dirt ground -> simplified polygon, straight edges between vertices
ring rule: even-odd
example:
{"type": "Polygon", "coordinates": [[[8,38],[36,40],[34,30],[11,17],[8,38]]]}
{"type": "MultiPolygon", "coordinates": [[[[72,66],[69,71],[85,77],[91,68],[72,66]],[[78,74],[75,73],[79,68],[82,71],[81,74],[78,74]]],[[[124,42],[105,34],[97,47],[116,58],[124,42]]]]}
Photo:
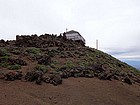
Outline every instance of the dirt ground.
{"type": "Polygon", "coordinates": [[[118,81],[112,80],[114,81],[107,81],[101,80],[94,78],[67,78],[69,79],[64,79],[62,85],[54,86],[50,84],[43,83],[42,85],[37,85],[33,82],[28,82],[14,81],[12,82],[8,81],[0,80],[0,105],[140,105],[140,85],[129,85],[118,81]]]}

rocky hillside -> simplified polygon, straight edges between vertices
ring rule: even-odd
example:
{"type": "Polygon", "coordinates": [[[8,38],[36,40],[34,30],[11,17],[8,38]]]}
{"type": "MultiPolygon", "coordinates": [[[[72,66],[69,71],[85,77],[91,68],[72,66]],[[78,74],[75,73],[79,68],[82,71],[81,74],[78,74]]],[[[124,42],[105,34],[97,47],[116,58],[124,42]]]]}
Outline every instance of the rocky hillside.
{"type": "Polygon", "coordinates": [[[54,35],[44,34],[46,35],[39,35],[41,36],[33,35],[29,36],[29,35],[16,36],[16,40],[10,41],[8,41],[0,40],[0,78],[4,80],[11,81],[18,79],[18,80],[34,82],[38,84],[46,83],[50,83],[56,85],[63,83],[63,78],[75,77],[76,78],[80,77],[93,78],[98,78],[102,80],[116,80],[124,82],[128,84],[140,84],[140,72],[136,69],[132,67],[127,64],[120,61],[110,55],[107,54],[101,51],[85,46],[82,42],[78,41],[76,42],[71,40],[65,39],[67,38],[61,35],[58,36],[54,35]]]}

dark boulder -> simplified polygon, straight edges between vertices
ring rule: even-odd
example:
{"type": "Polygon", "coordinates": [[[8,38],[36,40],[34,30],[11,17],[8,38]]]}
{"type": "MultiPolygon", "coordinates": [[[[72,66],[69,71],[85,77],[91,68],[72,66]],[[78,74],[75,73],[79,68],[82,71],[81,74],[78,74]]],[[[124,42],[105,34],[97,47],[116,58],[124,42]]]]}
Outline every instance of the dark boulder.
{"type": "Polygon", "coordinates": [[[107,73],[103,72],[104,73],[100,73],[98,76],[99,79],[104,80],[111,80],[112,76],[112,74],[111,73],[107,73]]]}
{"type": "Polygon", "coordinates": [[[35,72],[27,72],[25,75],[24,79],[27,81],[30,81],[31,82],[35,80],[34,73],[35,72]]]}
{"type": "Polygon", "coordinates": [[[22,66],[26,66],[27,64],[24,60],[20,59],[10,59],[9,62],[13,64],[17,64],[22,66]]]}
{"type": "Polygon", "coordinates": [[[42,83],[41,78],[37,78],[35,82],[37,83],[35,84],[41,85],[42,83]]]}
{"type": "Polygon", "coordinates": [[[39,59],[38,60],[38,64],[42,64],[47,65],[51,63],[51,57],[49,56],[44,56],[39,59]]]}
{"type": "Polygon", "coordinates": [[[76,68],[74,68],[68,71],[68,76],[71,77],[79,77],[79,75],[80,71],[76,68]]]}
{"type": "Polygon", "coordinates": [[[130,78],[129,77],[125,77],[123,81],[128,84],[132,85],[132,82],[130,78]]]}
{"type": "Polygon", "coordinates": [[[37,84],[41,84],[42,77],[44,73],[41,71],[30,71],[32,72],[27,72],[24,79],[27,81],[33,82],[31,81],[36,81],[37,84]]]}
{"type": "Polygon", "coordinates": [[[110,70],[110,69],[109,65],[105,64],[102,64],[98,63],[100,64],[96,63],[93,65],[92,64],[90,68],[93,68],[91,69],[97,73],[105,72],[110,70]]]}
{"type": "Polygon", "coordinates": [[[45,74],[42,76],[42,80],[46,83],[50,83],[51,77],[52,79],[52,74],[45,74]]]}
{"type": "Polygon", "coordinates": [[[55,75],[54,74],[50,81],[50,83],[51,83],[56,86],[59,84],[62,84],[62,79],[60,75],[58,74],[55,75]]]}
{"type": "Polygon", "coordinates": [[[0,47],[5,47],[6,46],[6,42],[2,39],[0,41],[0,47]]]}
{"type": "Polygon", "coordinates": [[[16,71],[15,73],[15,77],[14,78],[18,80],[21,80],[23,75],[22,72],[23,71],[16,71]]]}
{"type": "Polygon", "coordinates": [[[93,78],[95,76],[92,74],[86,74],[85,77],[88,78],[93,78]]]}
{"type": "Polygon", "coordinates": [[[22,72],[20,71],[11,71],[7,73],[6,73],[4,77],[4,79],[9,81],[20,80],[22,79],[22,72]]]}
{"type": "Polygon", "coordinates": [[[45,74],[44,76],[43,74],[42,80],[46,83],[50,83],[56,86],[59,84],[62,84],[62,79],[60,75],[58,74],[45,74]]]}
{"type": "Polygon", "coordinates": [[[134,82],[140,83],[140,76],[139,78],[135,76],[136,77],[132,78],[134,82]]]}
{"type": "Polygon", "coordinates": [[[0,72],[0,79],[4,79],[5,76],[4,73],[0,72]]]}
{"type": "Polygon", "coordinates": [[[105,73],[100,73],[98,77],[98,78],[102,80],[106,80],[106,78],[107,74],[105,73]]]}
{"type": "Polygon", "coordinates": [[[120,77],[118,75],[114,75],[113,78],[113,79],[118,80],[120,80],[120,77]]]}
{"type": "Polygon", "coordinates": [[[62,79],[63,78],[68,78],[69,77],[69,73],[66,71],[60,71],[59,73],[62,79]]]}
{"type": "Polygon", "coordinates": [[[110,73],[108,73],[106,78],[107,80],[111,80],[112,78],[112,74],[110,73]]]}

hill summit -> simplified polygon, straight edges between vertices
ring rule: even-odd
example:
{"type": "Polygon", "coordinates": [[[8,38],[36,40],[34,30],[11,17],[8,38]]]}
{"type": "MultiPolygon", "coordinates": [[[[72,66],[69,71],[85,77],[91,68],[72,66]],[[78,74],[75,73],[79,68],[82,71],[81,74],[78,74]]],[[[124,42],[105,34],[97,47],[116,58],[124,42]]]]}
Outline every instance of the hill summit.
{"type": "Polygon", "coordinates": [[[75,77],[76,78],[80,77],[93,78],[98,78],[102,80],[116,80],[124,82],[128,84],[134,84],[132,83],[139,84],[140,82],[140,72],[136,69],[132,67],[127,64],[122,62],[108,54],[105,53],[99,50],[85,46],[81,41],[75,41],[68,39],[63,35],[58,35],[60,36],[55,35],[45,34],[40,36],[34,35],[23,35],[19,36],[19,35],[16,36],[16,40],[10,41],[8,41],[0,40],[0,78],[5,80],[12,81],[18,79],[32,82],[33,81],[34,81],[38,84],[42,84],[42,82],[50,83],[56,85],[63,83],[63,81],[62,83],[63,78],[75,77]]]}

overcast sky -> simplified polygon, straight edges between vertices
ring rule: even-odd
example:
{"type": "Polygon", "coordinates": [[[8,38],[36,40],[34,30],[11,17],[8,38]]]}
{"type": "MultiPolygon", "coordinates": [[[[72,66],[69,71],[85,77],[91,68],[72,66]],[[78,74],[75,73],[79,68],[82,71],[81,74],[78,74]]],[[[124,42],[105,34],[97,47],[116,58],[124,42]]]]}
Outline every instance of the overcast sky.
{"type": "Polygon", "coordinates": [[[63,32],[68,28],[68,30],[75,30],[80,32],[82,36],[86,39],[87,46],[95,47],[95,43],[97,38],[99,41],[99,49],[112,55],[122,60],[140,60],[140,4],[140,0],[0,0],[0,39],[8,40],[11,39],[15,39],[16,35],[39,34],[38,35],[46,33],[50,33],[59,34],[63,32]]]}

